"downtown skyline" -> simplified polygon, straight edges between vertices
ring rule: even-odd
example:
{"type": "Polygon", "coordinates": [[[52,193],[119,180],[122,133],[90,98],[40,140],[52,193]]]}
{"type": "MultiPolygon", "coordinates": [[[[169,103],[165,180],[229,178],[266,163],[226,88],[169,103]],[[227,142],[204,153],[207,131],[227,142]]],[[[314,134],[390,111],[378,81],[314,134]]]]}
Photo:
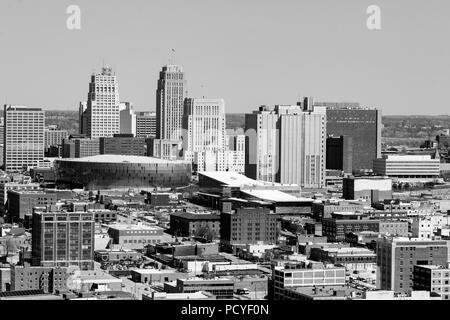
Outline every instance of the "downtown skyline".
{"type": "Polygon", "coordinates": [[[320,101],[337,101],[360,102],[362,106],[381,108],[384,115],[405,114],[447,114],[444,102],[450,67],[447,57],[450,48],[442,39],[450,26],[444,10],[435,10],[438,5],[442,8],[450,6],[445,1],[436,1],[426,7],[418,1],[399,1],[394,4],[381,0],[376,2],[382,9],[382,30],[372,32],[366,28],[366,9],[370,1],[352,1],[341,7],[331,1],[302,2],[286,1],[281,5],[248,1],[237,6],[231,3],[195,1],[188,4],[177,1],[135,1],[135,6],[123,5],[117,1],[90,3],[86,1],[76,1],[81,8],[82,20],[81,30],[69,31],[66,27],[68,1],[59,1],[43,10],[34,2],[6,0],[0,4],[0,40],[7,48],[16,48],[2,52],[0,96],[4,103],[41,107],[45,110],[76,110],[79,102],[85,99],[87,78],[104,65],[109,65],[115,69],[120,83],[122,100],[133,102],[137,111],[156,110],[154,95],[160,68],[172,59],[173,64],[182,65],[188,82],[188,97],[225,98],[228,113],[242,113],[249,112],[260,105],[293,104],[305,95],[313,96],[320,101]],[[157,12],[171,12],[164,35],[157,33],[164,20],[157,12]],[[55,92],[52,88],[55,79],[66,79],[55,92]],[[177,52],[171,59],[171,48],[177,52]]]}

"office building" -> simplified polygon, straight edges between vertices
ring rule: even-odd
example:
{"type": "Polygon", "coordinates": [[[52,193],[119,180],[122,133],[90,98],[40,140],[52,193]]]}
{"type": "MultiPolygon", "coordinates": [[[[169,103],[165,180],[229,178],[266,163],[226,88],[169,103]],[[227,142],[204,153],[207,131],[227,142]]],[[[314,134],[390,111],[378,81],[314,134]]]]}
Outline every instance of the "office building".
{"type": "Polygon", "coordinates": [[[353,149],[352,160],[353,173],[365,172],[372,171],[373,167],[373,160],[381,157],[381,139],[382,121],[381,110],[365,108],[360,107],[358,103],[336,103],[316,102],[314,106],[322,106],[327,108],[326,115],[327,119],[326,130],[327,134],[337,136],[351,137],[353,149]]]}
{"type": "Polygon", "coordinates": [[[3,154],[5,171],[9,171],[16,172],[29,169],[27,167],[34,167],[38,165],[39,161],[42,161],[44,157],[44,137],[45,115],[41,108],[31,108],[20,106],[5,105],[4,110],[4,147],[3,154]]]}
{"type": "Polygon", "coordinates": [[[273,269],[274,299],[277,300],[281,300],[285,299],[286,290],[291,289],[305,287],[324,286],[328,287],[337,286],[344,286],[346,283],[345,273],[346,273],[345,267],[326,266],[322,263],[309,261],[311,262],[305,262],[294,264],[293,263],[287,264],[281,268],[280,267],[273,269]]]}
{"type": "Polygon", "coordinates": [[[232,171],[243,172],[243,162],[245,155],[245,137],[238,137],[233,147],[238,150],[230,150],[225,132],[225,104],[223,99],[185,99],[183,123],[183,151],[184,159],[192,163],[195,172],[214,171],[232,171]]]}
{"type": "Polygon", "coordinates": [[[413,289],[415,290],[426,291],[437,294],[441,296],[442,300],[450,300],[450,268],[447,267],[448,264],[444,265],[415,265],[413,273],[413,289]]]}
{"type": "Polygon", "coordinates": [[[41,290],[45,293],[54,293],[57,291],[67,291],[67,281],[69,277],[66,268],[41,267],[23,266],[15,266],[11,268],[11,291],[41,290]]]}
{"type": "Polygon", "coordinates": [[[5,212],[5,206],[7,202],[8,197],[7,197],[9,189],[10,190],[24,190],[29,191],[33,190],[37,190],[41,189],[39,183],[32,183],[31,180],[32,179],[28,180],[23,179],[22,181],[13,182],[9,181],[4,181],[0,183],[0,217],[1,215],[2,217],[5,212]]]}
{"type": "Polygon", "coordinates": [[[174,213],[170,215],[170,230],[173,236],[196,236],[205,231],[211,232],[214,238],[220,238],[220,215],[215,214],[201,213],[179,212],[181,213],[174,213]]]}
{"type": "Polygon", "coordinates": [[[162,228],[154,226],[142,225],[120,224],[114,224],[109,226],[108,233],[112,240],[112,244],[118,245],[123,248],[128,249],[143,249],[146,245],[150,244],[154,244],[162,242],[165,238],[164,233],[162,228]]]}
{"type": "Polygon", "coordinates": [[[156,136],[156,112],[137,112],[136,115],[136,137],[141,138],[148,138],[152,137],[155,138],[156,136]]]}
{"type": "Polygon", "coordinates": [[[326,142],[326,170],[338,170],[342,172],[351,174],[352,172],[353,148],[352,141],[352,136],[339,136],[341,137],[328,136],[326,142]]]}
{"type": "MultiPolygon", "coordinates": [[[[147,154],[148,156],[165,160],[179,160],[183,159],[182,140],[165,140],[152,138],[146,139],[147,145],[147,154]]],[[[190,163],[192,162],[186,161],[190,163]]]]}
{"type": "Polygon", "coordinates": [[[156,138],[164,140],[182,140],[182,131],[183,113],[186,90],[186,81],[182,66],[177,65],[165,65],[159,75],[158,85],[156,95],[156,138]]]}
{"type": "Polygon", "coordinates": [[[414,265],[446,265],[448,257],[448,246],[446,241],[436,240],[426,240],[414,238],[388,237],[378,238],[377,245],[377,285],[380,290],[392,290],[396,292],[403,292],[407,293],[413,290],[414,284],[414,265]]]}
{"type": "Polygon", "coordinates": [[[386,177],[376,176],[364,176],[358,177],[351,176],[343,178],[343,195],[344,199],[349,200],[364,200],[373,203],[383,201],[388,199],[392,201],[392,179],[386,177]]]}
{"type": "Polygon", "coordinates": [[[100,154],[100,143],[99,139],[94,139],[86,138],[83,136],[71,135],[68,139],[64,139],[62,145],[62,158],[81,158],[93,156],[100,154]]]}
{"type": "Polygon", "coordinates": [[[100,154],[130,155],[139,156],[147,156],[147,147],[146,143],[145,138],[138,138],[133,136],[133,134],[115,134],[114,137],[104,137],[100,138],[100,154]]]}
{"type": "Polygon", "coordinates": [[[304,110],[300,105],[290,106],[280,105],[271,110],[264,106],[250,114],[246,114],[245,123],[245,129],[247,138],[246,145],[246,157],[245,174],[252,179],[289,184],[298,184],[305,188],[321,188],[325,186],[326,144],[326,117],[325,108],[312,106],[312,110],[304,110]]]}
{"type": "Polygon", "coordinates": [[[32,265],[46,267],[60,267],[77,266],[83,270],[93,270],[94,266],[94,233],[95,227],[94,214],[90,212],[54,212],[35,210],[32,220],[32,265]]]}
{"type": "Polygon", "coordinates": [[[95,139],[101,137],[110,137],[120,132],[120,112],[119,110],[120,104],[118,83],[116,76],[111,67],[103,67],[101,74],[92,74],[89,89],[86,114],[87,118],[87,128],[86,133],[89,138],[95,139]]]}
{"type": "Polygon", "coordinates": [[[33,208],[39,206],[39,207],[56,204],[57,200],[57,193],[48,193],[44,191],[40,190],[9,190],[7,194],[8,219],[12,222],[16,222],[23,221],[26,215],[31,215],[33,212],[33,208]]]}
{"type": "Polygon", "coordinates": [[[269,208],[256,207],[250,208],[241,207],[235,210],[228,210],[221,212],[220,219],[220,235],[221,243],[226,247],[230,248],[236,245],[243,245],[260,243],[267,244],[276,244],[278,236],[278,227],[280,226],[279,215],[271,212],[269,208]]]}
{"type": "Polygon", "coordinates": [[[79,134],[86,135],[87,137],[87,127],[88,125],[87,120],[88,122],[87,113],[87,101],[83,101],[79,103],[79,134]]]}
{"type": "Polygon", "coordinates": [[[208,292],[214,295],[218,299],[225,299],[232,298],[234,294],[234,280],[227,278],[214,278],[210,279],[198,278],[191,278],[187,279],[178,279],[174,282],[164,282],[164,291],[168,293],[193,293],[201,291],[208,292]]]}
{"type": "Polygon", "coordinates": [[[434,159],[429,155],[385,155],[381,158],[373,160],[374,173],[385,176],[388,176],[394,178],[414,178],[418,179],[429,178],[438,178],[440,174],[440,159],[434,159]]]}
{"type": "Polygon", "coordinates": [[[46,149],[52,146],[58,146],[62,144],[64,139],[68,138],[69,134],[67,130],[62,130],[58,128],[59,127],[55,125],[53,126],[47,126],[44,131],[45,137],[44,142],[45,140],[44,146],[46,149]]]}
{"type": "Polygon", "coordinates": [[[341,242],[345,241],[347,233],[354,233],[366,231],[370,231],[379,232],[379,221],[361,218],[359,215],[349,214],[339,214],[335,213],[332,218],[326,218],[322,219],[322,234],[327,237],[329,242],[341,242]],[[335,216],[341,216],[338,218],[335,216]]]}
{"type": "Polygon", "coordinates": [[[120,120],[120,134],[131,134],[133,137],[136,136],[136,115],[133,109],[133,104],[129,102],[122,102],[119,104],[120,120]]]}

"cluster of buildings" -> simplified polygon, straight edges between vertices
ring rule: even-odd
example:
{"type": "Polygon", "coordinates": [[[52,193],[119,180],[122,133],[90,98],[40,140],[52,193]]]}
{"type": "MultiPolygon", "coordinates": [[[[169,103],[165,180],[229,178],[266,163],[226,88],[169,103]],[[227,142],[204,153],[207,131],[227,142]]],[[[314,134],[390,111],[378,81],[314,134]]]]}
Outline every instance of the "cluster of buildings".
{"type": "Polygon", "coordinates": [[[381,112],[352,103],[315,102],[310,96],[293,105],[262,106],[245,116],[244,134],[226,134],[225,100],[188,97],[186,76],[181,65],[166,65],[160,71],[156,93],[156,112],[135,112],[131,102],[121,102],[117,77],[109,66],[91,77],[87,101],[79,103],[79,133],[71,133],[56,126],[46,126],[44,110],[22,106],[5,105],[2,123],[3,171],[0,180],[0,299],[135,299],[150,300],[173,299],[378,300],[424,299],[449,300],[450,276],[449,254],[450,228],[449,217],[450,203],[444,194],[425,193],[418,194],[396,192],[393,184],[407,181],[438,181],[442,175],[439,153],[410,155],[381,152],[381,112]]]}

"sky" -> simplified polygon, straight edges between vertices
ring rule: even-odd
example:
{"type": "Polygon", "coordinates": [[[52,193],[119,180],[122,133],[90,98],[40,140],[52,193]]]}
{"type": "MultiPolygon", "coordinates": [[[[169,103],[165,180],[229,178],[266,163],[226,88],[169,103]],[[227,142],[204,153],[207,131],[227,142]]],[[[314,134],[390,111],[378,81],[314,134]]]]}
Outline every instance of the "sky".
{"type": "Polygon", "coordinates": [[[131,101],[137,110],[155,110],[157,81],[161,67],[169,62],[171,49],[175,49],[174,62],[183,66],[186,76],[189,97],[224,98],[228,113],[250,112],[261,105],[294,104],[303,96],[313,96],[316,101],[359,102],[364,106],[380,108],[385,115],[435,115],[450,114],[448,94],[450,81],[450,0],[177,0],[0,0],[0,103],[39,107],[49,110],[77,110],[79,101],[86,101],[91,72],[99,72],[103,65],[113,66],[118,78],[121,101],[131,101]],[[378,5],[381,10],[381,30],[369,30],[366,25],[368,5],[378,5]],[[69,30],[65,24],[70,15],[66,13],[68,5],[77,5],[81,10],[81,30],[69,30]]]}

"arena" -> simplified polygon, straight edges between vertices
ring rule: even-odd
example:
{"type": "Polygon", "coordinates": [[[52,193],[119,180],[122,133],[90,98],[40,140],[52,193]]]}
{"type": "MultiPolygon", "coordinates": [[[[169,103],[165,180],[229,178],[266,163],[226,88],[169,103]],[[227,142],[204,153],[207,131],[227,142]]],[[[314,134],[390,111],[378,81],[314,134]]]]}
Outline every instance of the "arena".
{"type": "Polygon", "coordinates": [[[87,190],[118,189],[132,188],[145,189],[149,189],[157,187],[166,188],[185,186],[189,184],[191,180],[191,164],[182,160],[172,161],[149,157],[113,155],[98,155],[96,156],[73,159],[59,159],[55,161],[56,180],[59,186],[73,188],[83,188],[87,190]]]}

